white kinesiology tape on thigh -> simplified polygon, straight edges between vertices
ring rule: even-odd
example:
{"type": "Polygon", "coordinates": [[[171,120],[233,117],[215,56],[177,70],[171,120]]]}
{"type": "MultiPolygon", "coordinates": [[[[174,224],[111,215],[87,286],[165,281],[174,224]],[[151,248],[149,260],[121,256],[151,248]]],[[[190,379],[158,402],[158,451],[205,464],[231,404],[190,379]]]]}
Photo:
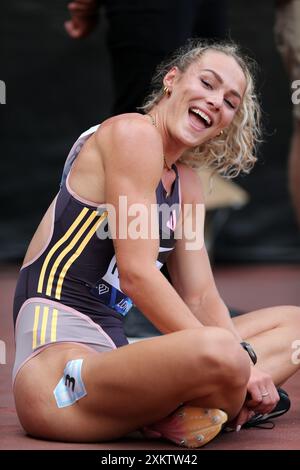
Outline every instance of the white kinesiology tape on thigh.
{"type": "Polygon", "coordinates": [[[66,407],[71,405],[82,398],[87,394],[84,384],[81,377],[81,371],[83,359],[76,359],[68,362],[64,370],[63,376],[55,388],[53,392],[56,400],[57,406],[60,408],[66,407]]]}

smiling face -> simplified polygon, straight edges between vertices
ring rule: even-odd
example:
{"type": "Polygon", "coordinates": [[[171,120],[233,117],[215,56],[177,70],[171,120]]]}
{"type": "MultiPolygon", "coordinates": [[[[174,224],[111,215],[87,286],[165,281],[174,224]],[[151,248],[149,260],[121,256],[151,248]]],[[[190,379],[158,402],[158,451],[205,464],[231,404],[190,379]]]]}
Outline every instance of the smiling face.
{"type": "Polygon", "coordinates": [[[171,94],[166,101],[168,111],[168,119],[167,126],[170,133],[188,147],[194,147],[216,136],[231,123],[240,105],[246,86],[246,81],[244,73],[234,58],[218,51],[210,50],[190,65],[185,72],[181,72],[175,67],[168,72],[164,79],[164,85],[168,87],[171,94]]]}

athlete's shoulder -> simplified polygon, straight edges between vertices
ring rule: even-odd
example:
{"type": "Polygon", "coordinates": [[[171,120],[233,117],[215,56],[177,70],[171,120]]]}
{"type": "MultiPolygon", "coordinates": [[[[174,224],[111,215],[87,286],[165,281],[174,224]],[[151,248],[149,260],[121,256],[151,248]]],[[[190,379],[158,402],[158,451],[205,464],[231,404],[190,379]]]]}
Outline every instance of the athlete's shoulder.
{"type": "Polygon", "coordinates": [[[137,113],[131,113],[113,117],[104,122],[99,128],[96,133],[96,141],[98,149],[103,156],[104,162],[117,162],[122,169],[126,165],[128,171],[132,171],[135,166],[137,172],[143,171],[160,175],[163,163],[163,147],[161,137],[157,130],[152,124],[147,116],[144,116],[137,113]]]}
{"type": "Polygon", "coordinates": [[[137,140],[148,139],[148,138],[156,140],[158,137],[157,129],[153,126],[149,118],[145,115],[137,113],[128,113],[111,117],[103,122],[96,132],[96,136],[99,140],[104,137],[111,138],[115,141],[119,139],[128,142],[130,138],[137,140]]]}

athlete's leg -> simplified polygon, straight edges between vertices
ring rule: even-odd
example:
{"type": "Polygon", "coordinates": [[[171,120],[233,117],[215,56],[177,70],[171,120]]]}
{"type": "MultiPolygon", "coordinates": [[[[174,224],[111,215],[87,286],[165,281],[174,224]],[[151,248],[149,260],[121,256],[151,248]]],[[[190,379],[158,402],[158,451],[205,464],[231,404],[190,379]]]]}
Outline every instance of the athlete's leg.
{"type": "Polygon", "coordinates": [[[273,380],[276,385],[280,385],[298,370],[300,361],[295,348],[300,347],[300,308],[291,306],[280,306],[262,309],[234,318],[233,320],[241,336],[252,344],[258,356],[258,361],[257,365],[263,370],[271,375],[273,380]]]}
{"type": "Polygon", "coordinates": [[[186,330],[125,346],[110,352],[100,353],[90,353],[83,349],[66,348],[66,345],[53,345],[25,364],[16,377],[15,388],[15,395],[18,414],[25,430],[32,435],[50,439],[80,441],[108,440],[119,437],[153,423],[168,415],[184,403],[210,408],[221,408],[232,418],[238,413],[245,399],[246,387],[249,376],[249,361],[247,355],[229,332],[220,328],[206,327],[193,330],[186,330]],[[72,405],[64,408],[58,408],[52,392],[61,378],[67,361],[83,357],[82,376],[87,395],[72,405]]]}

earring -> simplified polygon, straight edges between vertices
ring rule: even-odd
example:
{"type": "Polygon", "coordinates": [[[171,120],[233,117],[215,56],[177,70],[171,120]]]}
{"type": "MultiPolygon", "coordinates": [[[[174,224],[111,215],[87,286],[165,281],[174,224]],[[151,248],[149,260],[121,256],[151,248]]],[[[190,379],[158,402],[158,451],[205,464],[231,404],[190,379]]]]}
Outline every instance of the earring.
{"type": "Polygon", "coordinates": [[[171,93],[168,87],[166,85],[163,89],[164,94],[168,96],[170,96],[171,93]]]}

